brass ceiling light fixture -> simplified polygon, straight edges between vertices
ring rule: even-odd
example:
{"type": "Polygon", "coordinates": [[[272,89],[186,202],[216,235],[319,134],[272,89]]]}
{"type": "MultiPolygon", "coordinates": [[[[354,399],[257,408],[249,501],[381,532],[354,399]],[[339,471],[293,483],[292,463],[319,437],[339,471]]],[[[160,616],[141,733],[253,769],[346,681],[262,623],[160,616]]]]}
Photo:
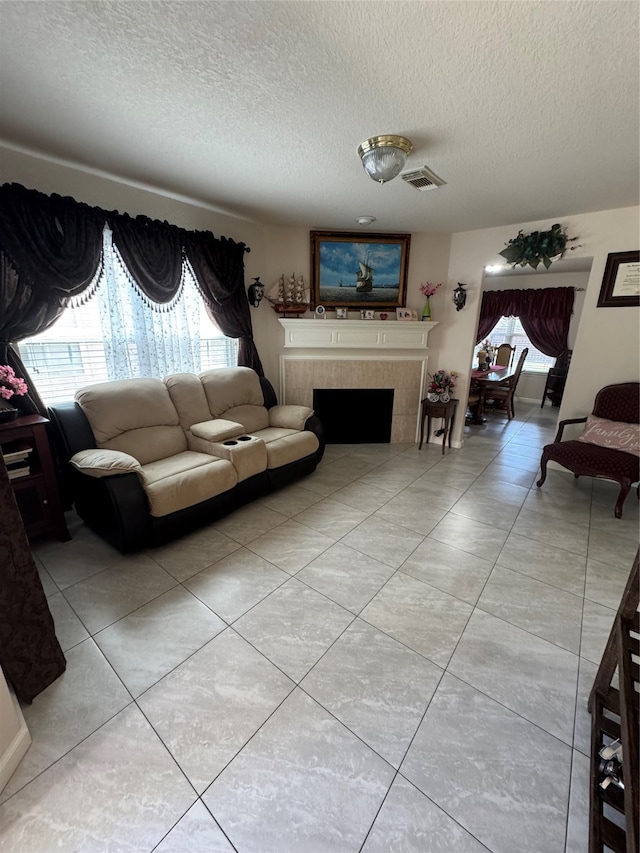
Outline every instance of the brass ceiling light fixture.
{"type": "Polygon", "coordinates": [[[362,143],[358,148],[358,152],[365,170],[372,179],[382,184],[395,178],[400,172],[404,166],[408,155],[413,151],[413,144],[407,138],[396,135],[379,135],[371,138],[362,143]]]}

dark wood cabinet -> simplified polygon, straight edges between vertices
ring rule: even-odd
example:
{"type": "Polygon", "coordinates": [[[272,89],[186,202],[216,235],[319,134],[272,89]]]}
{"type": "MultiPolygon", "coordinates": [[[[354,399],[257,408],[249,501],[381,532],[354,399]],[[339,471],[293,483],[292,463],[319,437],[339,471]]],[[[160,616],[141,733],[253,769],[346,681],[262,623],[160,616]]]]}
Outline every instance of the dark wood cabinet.
{"type": "Polygon", "coordinates": [[[29,469],[29,473],[17,476],[10,481],[29,538],[51,533],[62,541],[70,539],[61,503],[55,471],[46,430],[48,420],[38,415],[28,415],[0,425],[0,448],[7,461],[11,455],[29,448],[29,454],[24,460],[29,469]]]}

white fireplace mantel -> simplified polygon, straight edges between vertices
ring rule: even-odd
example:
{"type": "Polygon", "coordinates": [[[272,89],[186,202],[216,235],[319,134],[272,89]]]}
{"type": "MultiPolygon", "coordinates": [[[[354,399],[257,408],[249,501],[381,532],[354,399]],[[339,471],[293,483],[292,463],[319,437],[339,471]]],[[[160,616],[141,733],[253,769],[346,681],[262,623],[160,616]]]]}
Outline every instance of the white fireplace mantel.
{"type": "Polygon", "coordinates": [[[432,322],[387,320],[368,320],[304,319],[299,318],[291,319],[278,318],[285,331],[285,348],[324,349],[373,349],[377,350],[426,349],[429,332],[439,323],[432,322]]]}

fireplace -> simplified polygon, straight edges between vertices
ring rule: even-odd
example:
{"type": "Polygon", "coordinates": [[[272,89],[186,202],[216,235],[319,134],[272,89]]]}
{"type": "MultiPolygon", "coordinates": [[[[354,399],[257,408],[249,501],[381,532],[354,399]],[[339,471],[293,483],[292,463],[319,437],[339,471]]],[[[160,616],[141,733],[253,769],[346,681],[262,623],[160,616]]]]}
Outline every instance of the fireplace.
{"type": "Polygon", "coordinates": [[[317,389],[313,389],[313,408],[324,425],[326,444],[390,443],[391,439],[394,389],[359,389],[355,388],[317,389]]]}
{"type": "MultiPolygon", "coordinates": [[[[391,443],[413,443],[419,434],[420,402],[426,382],[426,359],[404,356],[378,357],[357,356],[341,357],[331,353],[331,357],[281,356],[281,395],[284,402],[316,408],[314,392],[318,390],[392,390],[391,443]]],[[[351,443],[341,439],[338,443],[351,443]]],[[[323,421],[324,417],[318,413],[323,421]]]]}

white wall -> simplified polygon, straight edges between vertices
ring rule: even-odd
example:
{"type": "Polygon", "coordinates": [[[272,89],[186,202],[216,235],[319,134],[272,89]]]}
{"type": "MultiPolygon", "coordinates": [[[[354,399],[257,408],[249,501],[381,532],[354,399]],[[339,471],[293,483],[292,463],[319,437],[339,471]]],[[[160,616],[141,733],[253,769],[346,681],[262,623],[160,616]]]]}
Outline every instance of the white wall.
{"type": "MultiPolygon", "coordinates": [[[[548,229],[555,221],[564,225],[569,236],[578,236],[581,247],[571,253],[571,257],[592,257],[593,261],[587,285],[581,319],[575,343],[571,369],[559,414],[560,418],[580,417],[590,412],[596,392],[606,384],[640,380],[639,342],[640,326],[640,308],[596,308],[608,253],[636,250],[640,244],[639,207],[634,207],[575,215],[551,217],[542,221],[516,224],[489,229],[457,233],[452,236],[448,281],[452,285],[457,281],[468,283],[468,296],[466,308],[457,313],[453,304],[447,305],[443,318],[447,329],[438,355],[441,366],[459,371],[463,377],[457,392],[460,399],[466,399],[469,382],[469,373],[480,307],[484,266],[504,261],[498,254],[508,240],[516,235],[519,229],[528,232],[537,229],[548,229]]],[[[455,426],[453,440],[460,442],[464,425],[460,419],[455,426]]]]}

